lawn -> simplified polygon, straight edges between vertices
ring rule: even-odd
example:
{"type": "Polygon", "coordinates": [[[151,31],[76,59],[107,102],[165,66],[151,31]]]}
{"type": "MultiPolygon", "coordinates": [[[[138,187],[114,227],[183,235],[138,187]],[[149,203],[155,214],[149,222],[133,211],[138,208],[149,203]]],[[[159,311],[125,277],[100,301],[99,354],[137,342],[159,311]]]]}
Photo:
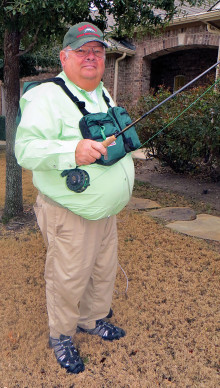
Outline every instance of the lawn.
{"type": "MultiPolygon", "coordinates": [[[[110,321],[126,329],[127,336],[115,342],[104,342],[98,337],[80,333],[76,335],[75,342],[85,363],[86,370],[77,376],[68,374],[58,366],[52,351],[48,346],[48,332],[44,277],[45,247],[32,212],[32,207],[37,193],[31,182],[31,173],[25,170],[23,174],[24,202],[27,217],[14,220],[7,225],[0,225],[1,277],[1,338],[0,387],[11,388],[144,388],[168,387],[183,388],[216,388],[220,387],[219,362],[219,336],[220,330],[219,299],[220,293],[219,281],[220,257],[217,244],[176,233],[150,217],[147,213],[124,209],[118,216],[119,250],[119,264],[112,307],[115,313],[110,321]]],[[[148,198],[163,195],[150,188],[141,186],[141,196],[148,198]]],[[[0,175],[4,180],[5,162],[4,152],[0,152],[0,175]]],[[[4,206],[4,183],[0,188],[0,209],[4,206]]],[[[175,205],[187,203],[186,199],[175,196],[175,205]]],[[[138,195],[138,189],[134,192],[138,195]]]]}

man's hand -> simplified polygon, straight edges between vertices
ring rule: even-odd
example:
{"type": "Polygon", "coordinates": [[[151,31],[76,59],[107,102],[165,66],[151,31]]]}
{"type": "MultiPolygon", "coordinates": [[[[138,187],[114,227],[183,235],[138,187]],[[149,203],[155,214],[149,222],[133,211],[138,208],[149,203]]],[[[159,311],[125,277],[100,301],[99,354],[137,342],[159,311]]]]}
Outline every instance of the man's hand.
{"type": "Polygon", "coordinates": [[[107,149],[103,146],[101,142],[94,141],[89,139],[84,139],[80,141],[79,142],[75,151],[75,160],[77,165],[79,166],[84,165],[88,165],[95,162],[98,159],[100,159],[102,155],[107,155],[107,149]]]}

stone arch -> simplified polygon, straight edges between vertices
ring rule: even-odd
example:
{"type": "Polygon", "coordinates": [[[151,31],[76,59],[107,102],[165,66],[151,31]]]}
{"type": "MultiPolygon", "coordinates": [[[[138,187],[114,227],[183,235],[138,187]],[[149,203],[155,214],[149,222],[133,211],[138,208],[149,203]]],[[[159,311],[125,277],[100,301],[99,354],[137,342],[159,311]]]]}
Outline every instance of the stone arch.
{"type": "MultiPolygon", "coordinates": [[[[218,50],[217,48],[209,47],[202,47],[198,45],[191,47],[187,46],[180,49],[167,51],[157,55],[156,57],[151,58],[151,65],[150,88],[157,89],[161,84],[173,91],[175,77],[180,75],[185,77],[185,84],[210,67],[217,62],[218,50]]],[[[198,81],[195,85],[204,84],[209,80],[214,82],[215,74],[215,69],[213,69],[205,76],[198,81]]]]}
{"type": "Polygon", "coordinates": [[[174,51],[188,48],[189,49],[200,47],[209,47],[211,48],[218,47],[219,41],[219,36],[215,34],[209,32],[205,24],[197,24],[193,25],[189,25],[184,27],[173,27],[164,32],[165,34],[154,37],[147,36],[141,43],[140,45],[144,51],[144,56],[149,56],[147,57],[152,58],[168,51],[174,51]]]}
{"type": "MultiPolygon", "coordinates": [[[[172,90],[174,85],[174,77],[178,75],[184,75],[187,83],[212,65],[217,62],[219,42],[219,36],[208,31],[205,23],[196,23],[191,25],[177,26],[172,26],[163,33],[165,34],[155,37],[147,36],[137,43],[137,54],[142,53],[143,66],[142,64],[143,71],[141,85],[142,94],[148,93],[151,87],[155,88],[163,84],[172,90]],[[147,82],[143,82],[147,75],[147,82]]],[[[215,68],[210,75],[215,76],[215,68]]],[[[206,82],[204,77],[200,83],[206,82]]]]}
{"type": "MultiPolygon", "coordinates": [[[[120,72],[118,88],[118,102],[126,106],[127,102],[135,104],[141,96],[148,94],[151,87],[156,87],[161,84],[163,84],[173,90],[174,76],[183,75],[187,82],[192,79],[215,63],[217,62],[218,49],[219,45],[219,36],[208,31],[205,23],[201,22],[195,22],[190,24],[172,25],[162,34],[157,36],[152,36],[148,35],[141,38],[134,37],[132,42],[135,47],[134,54],[120,62],[120,72]],[[176,62],[183,64],[175,69],[173,64],[176,62]],[[155,80],[156,76],[155,73],[161,73],[160,79],[155,80]],[[165,65],[168,67],[166,74],[163,74],[165,65]]],[[[109,62],[108,69],[113,69],[114,59],[111,53],[111,67],[109,62]]],[[[107,71],[110,84],[112,81],[112,71],[107,71]]],[[[211,73],[215,75],[215,69],[211,73]]]]}

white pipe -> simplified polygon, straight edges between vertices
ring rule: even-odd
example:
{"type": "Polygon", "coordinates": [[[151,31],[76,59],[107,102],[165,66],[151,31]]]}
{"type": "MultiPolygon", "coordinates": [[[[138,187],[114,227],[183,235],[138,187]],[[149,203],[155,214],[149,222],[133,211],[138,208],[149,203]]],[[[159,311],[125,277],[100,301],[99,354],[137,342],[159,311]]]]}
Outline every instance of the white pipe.
{"type": "MultiPolygon", "coordinates": [[[[216,68],[215,80],[216,82],[219,78],[220,74],[220,69],[218,64],[216,68]]],[[[220,61],[220,35],[219,38],[219,42],[218,53],[218,57],[217,61],[220,61]]],[[[216,84],[215,86],[215,90],[217,90],[217,87],[219,91],[219,85],[216,84]]]]}
{"type": "MultiPolygon", "coordinates": [[[[218,51],[217,62],[219,62],[220,60],[220,29],[216,27],[214,27],[208,23],[207,24],[207,28],[208,32],[213,33],[219,35],[219,40],[218,51]]],[[[215,81],[217,81],[220,75],[220,69],[219,65],[217,65],[216,70],[215,81]]],[[[217,85],[215,85],[215,90],[218,90],[216,89],[220,87],[217,85]]]]}
{"type": "Polygon", "coordinates": [[[114,82],[114,92],[113,97],[115,104],[116,106],[117,104],[117,97],[118,81],[118,65],[119,61],[123,60],[126,56],[126,53],[122,53],[124,54],[120,57],[116,59],[115,65],[114,82]]]}

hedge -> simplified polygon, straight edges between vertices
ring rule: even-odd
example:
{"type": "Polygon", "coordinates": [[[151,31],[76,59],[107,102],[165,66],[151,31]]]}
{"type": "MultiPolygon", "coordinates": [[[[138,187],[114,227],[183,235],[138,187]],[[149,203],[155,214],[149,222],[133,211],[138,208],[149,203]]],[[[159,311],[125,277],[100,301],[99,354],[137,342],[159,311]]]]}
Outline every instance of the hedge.
{"type": "MultiPolygon", "coordinates": [[[[220,180],[220,92],[210,89],[207,93],[205,87],[198,87],[177,95],[175,98],[170,100],[157,109],[151,114],[137,124],[138,133],[142,144],[149,148],[160,159],[164,161],[176,171],[182,173],[189,172],[193,174],[204,172],[214,180],[220,180]],[[180,114],[189,107],[189,106],[205,92],[205,94],[183,114],[180,114]]],[[[169,91],[161,87],[156,94],[152,93],[141,98],[135,108],[132,108],[132,117],[139,117],[170,95],[169,91]]]]}

